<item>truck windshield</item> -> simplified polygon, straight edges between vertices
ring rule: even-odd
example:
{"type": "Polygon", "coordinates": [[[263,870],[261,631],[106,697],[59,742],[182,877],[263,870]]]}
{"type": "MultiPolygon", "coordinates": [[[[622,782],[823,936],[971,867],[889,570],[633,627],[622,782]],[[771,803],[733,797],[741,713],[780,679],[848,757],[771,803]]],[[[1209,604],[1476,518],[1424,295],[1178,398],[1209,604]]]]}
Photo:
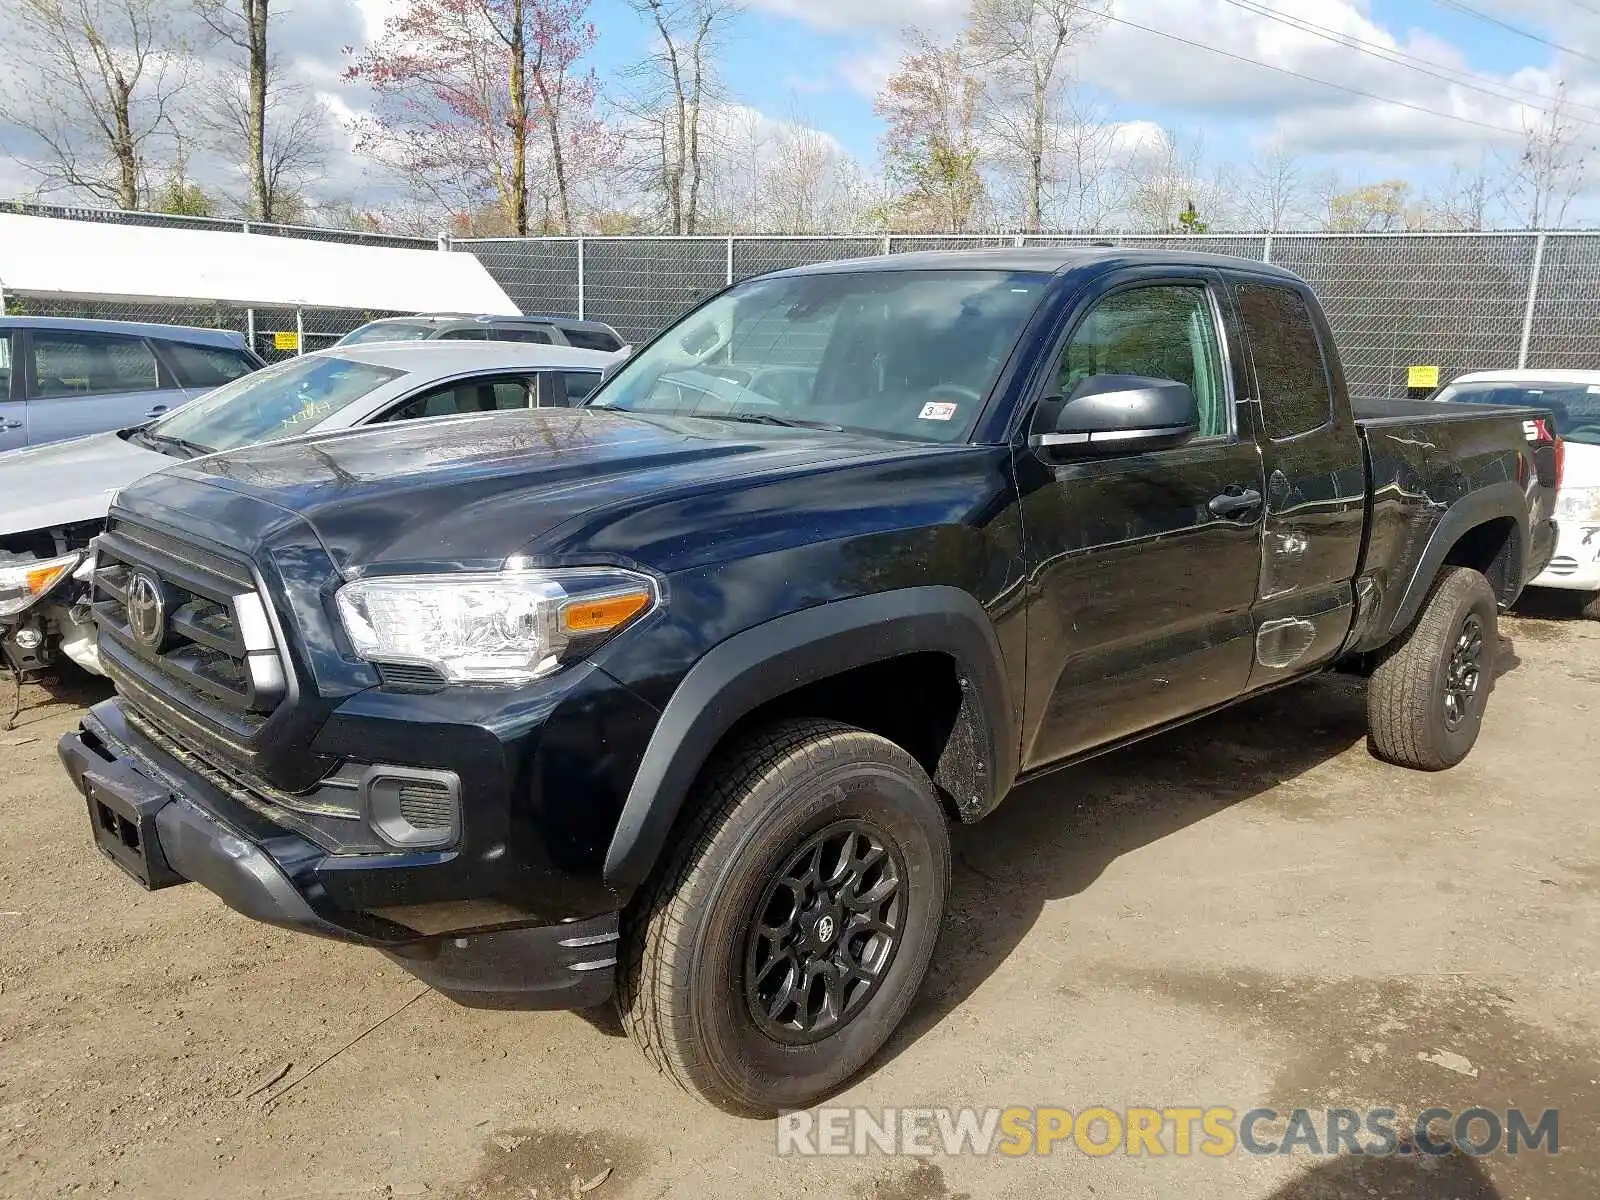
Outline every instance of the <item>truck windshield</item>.
{"type": "Polygon", "coordinates": [[[427,340],[434,327],[425,323],[394,321],[372,322],[360,327],[340,339],[336,345],[345,345],[382,342],[427,340]]]}
{"type": "Polygon", "coordinates": [[[295,358],[243,377],[209,393],[142,430],[145,439],[182,446],[200,453],[228,450],[308,432],[313,426],[401,374],[400,370],[329,356],[295,358]]]}
{"type": "Polygon", "coordinates": [[[756,280],[734,289],[691,314],[629,362],[595,396],[592,406],[632,412],[838,429],[918,441],[955,442],[967,439],[989,392],[1047,286],[1046,274],[938,269],[934,271],[861,271],[756,280]]]}
{"type": "Polygon", "coordinates": [[[1563,383],[1509,383],[1502,380],[1451,384],[1436,395],[1437,401],[1536,407],[1549,409],[1556,417],[1556,432],[1567,441],[1600,446],[1600,384],[1590,385],[1563,383]]]}

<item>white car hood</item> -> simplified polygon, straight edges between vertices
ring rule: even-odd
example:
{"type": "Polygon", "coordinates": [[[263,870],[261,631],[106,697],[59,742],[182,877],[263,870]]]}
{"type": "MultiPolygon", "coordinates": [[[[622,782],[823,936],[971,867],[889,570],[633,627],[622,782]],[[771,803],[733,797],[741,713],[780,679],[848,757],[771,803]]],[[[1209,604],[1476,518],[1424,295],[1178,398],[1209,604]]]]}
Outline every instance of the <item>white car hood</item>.
{"type": "Polygon", "coordinates": [[[113,494],[121,488],[178,461],[109,432],[0,454],[0,536],[37,530],[106,517],[113,494]]]}

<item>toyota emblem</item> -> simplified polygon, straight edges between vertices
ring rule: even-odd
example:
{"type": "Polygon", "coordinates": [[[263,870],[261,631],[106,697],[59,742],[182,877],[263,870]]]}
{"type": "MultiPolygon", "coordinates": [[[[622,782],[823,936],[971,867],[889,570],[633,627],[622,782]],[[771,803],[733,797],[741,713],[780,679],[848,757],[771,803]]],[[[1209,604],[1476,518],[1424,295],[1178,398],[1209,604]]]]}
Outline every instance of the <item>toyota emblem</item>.
{"type": "Polygon", "coordinates": [[[831,915],[825,915],[816,924],[815,931],[818,942],[825,945],[832,941],[835,931],[835,921],[831,915]]]}
{"type": "Polygon", "coordinates": [[[136,641],[152,650],[159,650],[165,640],[167,631],[167,603],[164,590],[159,580],[142,571],[133,573],[128,586],[128,597],[126,605],[130,632],[136,641]]]}

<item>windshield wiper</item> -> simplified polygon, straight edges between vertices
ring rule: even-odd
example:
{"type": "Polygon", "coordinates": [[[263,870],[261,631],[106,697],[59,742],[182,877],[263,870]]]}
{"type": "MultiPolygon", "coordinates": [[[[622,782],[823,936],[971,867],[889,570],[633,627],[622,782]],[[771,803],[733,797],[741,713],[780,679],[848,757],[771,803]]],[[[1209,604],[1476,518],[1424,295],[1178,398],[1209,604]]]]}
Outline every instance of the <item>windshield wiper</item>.
{"type": "Polygon", "coordinates": [[[147,429],[138,430],[138,437],[147,445],[154,449],[159,449],[164,446],[169,446],[185,452],[191,458],[207,455],[214,452],[213,448],[170,435],[154,433],[147,429]]]}
{"type": "Polygon", "coordinates": [[[745,423],[788,428],[804,428],[839,433],[844,432],[844,427],[836,424],[820,421],[789,417],[768,413],[697,414],[693,415],[745,423]]]}

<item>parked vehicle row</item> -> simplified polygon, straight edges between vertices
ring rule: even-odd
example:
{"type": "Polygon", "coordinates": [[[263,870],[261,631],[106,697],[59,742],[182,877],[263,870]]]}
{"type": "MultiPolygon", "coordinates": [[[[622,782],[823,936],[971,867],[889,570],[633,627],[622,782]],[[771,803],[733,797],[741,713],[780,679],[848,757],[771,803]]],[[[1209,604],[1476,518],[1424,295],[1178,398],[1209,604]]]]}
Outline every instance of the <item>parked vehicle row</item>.
{"type": "Polygon", "coordinates": [[[590,394],[622,356],[549,344],[425,342],[357,344],[294,358],[237,379],[156,420],[0,456],[0,610],[0,645],[14,666],[30,670],[49,666],[61,654],[91,673],[100,671],[96,637],[87,606],[88,574],[79,572],[117,490],[176,461],[317,432],[419,419],[573,404],[590,394]]]}
{"type": "Polygon", "coordinates": [[[207,391],[264,366],[238,332],[122,322],[28,317],[0,317],[0,451],[45,444],[116,428],[134,426],[157,418],[207,391]]]}
{"type": "Polygon", "coordinates": [[[736,1113],[809,1106],[845,1083],[875,1055],[910,1007],[929,964],[948,892],[951,825],[982,820],[1021,782],[1332,668],[1367,676],[1370,744],[1383,760],[1422,771],[1452,768],[1473,748],[1496,680],[1497,619],[1555,553],[1555,462],[1538,448],[1551,408],[1397,401],[1352,404],[1326,318],[1304,281],[1263,263],[1171,251],[1006,249],[825,263],[735,284],[622,363],[585,403],[261,441],[259,427],[226,442],[205,423],[222,401],[153,432],[198,451],[120,489],[85,565],[102,666],[118,690],[59,745],[101,851],[147,889],[196,881],[251,918],[375,948],[463,1003],[577,1008],[614,1000],[646,1056],[689,1092],[736,1113]]]}
{"type": "Polygon", "coordinates": [[[479,316],[468,314],[434,314],[379,319],[361,326],[340,339],[339,346],[385,341],[460,340],[516,341],[534,344],[563,346],[614,353],[625,353],[630,349],[614,328],[601,322],[560,317],[528,316],[519,317],[479,316]]]}

